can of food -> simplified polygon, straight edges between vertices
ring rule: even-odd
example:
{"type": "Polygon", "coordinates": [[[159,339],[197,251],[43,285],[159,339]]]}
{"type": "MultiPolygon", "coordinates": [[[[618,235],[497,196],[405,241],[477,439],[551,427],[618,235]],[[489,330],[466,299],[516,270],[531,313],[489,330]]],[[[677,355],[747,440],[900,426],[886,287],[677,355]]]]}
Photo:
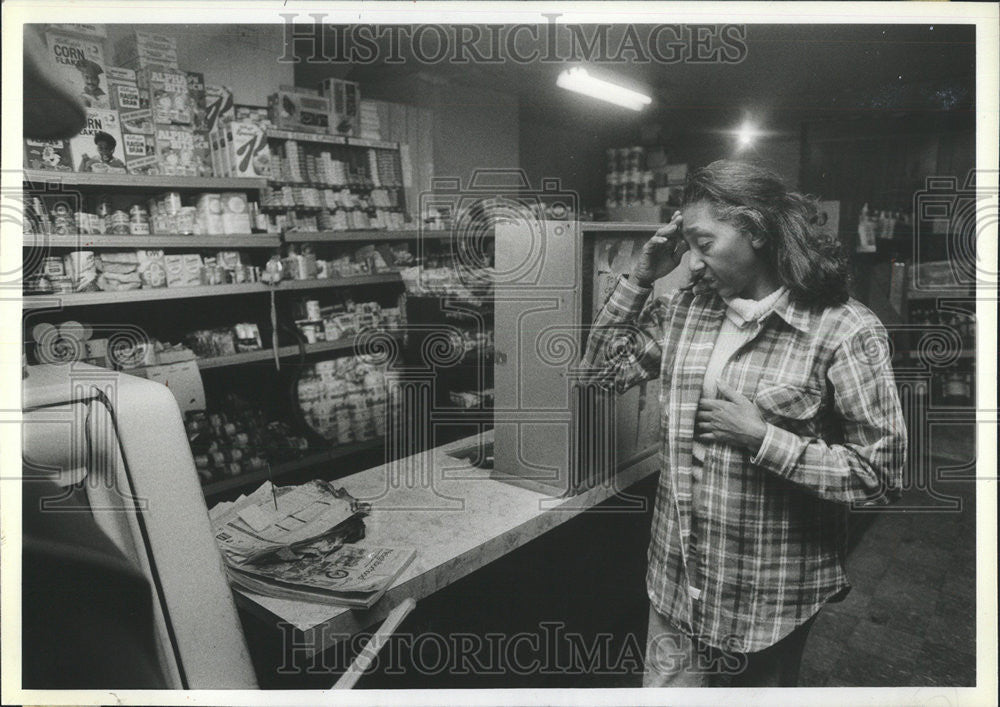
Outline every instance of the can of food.
{"type": "Polygon", "coordinates": [[[108,230],[111,235],[130,235],[130,218],[128,214],[123,211],[119,210],[112,213],[109,218],[109,226],[108,230]]]}
{"type": "Polygon", "coordinates": [[[181,193],[174,191],[164,193],[159,200],[160,207],[164,213],[171,214],[175,214],[179,213],[182,207],[181,193]]]}
{"type": "Polygon", "coordinates": [[[306,318],[313,321],[320,320],[322,317],[320,309],[320,304],[318,300],[310,300],[305,303],[306,318]]]}
{"type": "Polygon", "coordinates": [[[150,235],[150,226],[148,221],[133,219],[129,223],[129,233],[132,235],[150,235]]]}
{"type": "Polygon", "coordinates": [[[176,225],[176,231],[178,234],[191,235],[195,233],[195,226],[197,219],[197,211],[196,207],[180,207],[174,217],[176,225]]]}

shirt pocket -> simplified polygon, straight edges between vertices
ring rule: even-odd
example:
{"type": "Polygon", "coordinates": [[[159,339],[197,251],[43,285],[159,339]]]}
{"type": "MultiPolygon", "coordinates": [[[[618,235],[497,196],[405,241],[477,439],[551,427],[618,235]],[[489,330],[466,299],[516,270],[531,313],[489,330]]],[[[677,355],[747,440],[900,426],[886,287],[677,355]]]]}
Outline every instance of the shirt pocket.
{"type": "Polygon", "coordinates": [[[781,427],[788,427],[789,421],[796,428],[804,427],[817,420],[823,403],[823,391],[809,385],[775,382],[764,382],[756,393],[755,402],[766,421],[773,423],[781,427]]]}

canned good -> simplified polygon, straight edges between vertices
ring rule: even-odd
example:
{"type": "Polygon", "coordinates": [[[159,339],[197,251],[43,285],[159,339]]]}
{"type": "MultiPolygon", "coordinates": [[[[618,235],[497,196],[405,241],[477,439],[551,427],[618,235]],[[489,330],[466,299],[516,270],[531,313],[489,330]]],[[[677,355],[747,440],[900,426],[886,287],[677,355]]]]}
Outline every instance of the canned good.
{"type": "Polygon", "coordinates": [[[186,235],[191,235],[195,233],[195,227],[197,219],[197,209],[194,207],[180,207],[175,215],[176,233],[186,235]]]}
{"type": "Polygon", "coordinates": [[[110,215],[109,220],[109,233],[115,235],[130,235],[130,216],[123,211],[117,210],[110,215]]]}
{"type": "Polygon", "coordinates": [[[138,220],[131,220],[129,224],[129,233],[132,235],[150,235],[150,225],[148,221],[138,220]]]}
{"type": "Polygon", "coordinates": [[[161,207],[164,213],[171,214],[176,214],[180,212],[182,207],[181,196],[179,192],[173,191],[161,194],[160,201],[161,207]]]}
{"type": "Polygon", "coordinates": [[[64,264],[61,257],[44,257],[42,271],[45,275],[63,277],[66,275],[64,264]]]}

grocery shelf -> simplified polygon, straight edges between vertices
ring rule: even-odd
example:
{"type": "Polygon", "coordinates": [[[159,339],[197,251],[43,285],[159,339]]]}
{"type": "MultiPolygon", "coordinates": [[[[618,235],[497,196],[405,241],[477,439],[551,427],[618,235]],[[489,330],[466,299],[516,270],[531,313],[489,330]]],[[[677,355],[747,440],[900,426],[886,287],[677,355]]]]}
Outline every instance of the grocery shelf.
{"type": "Polygon", "coordinates": [[[365,230],[317,231],[285,232],[284,237],[285,242],[330,242],[353,241],[378,241],[417,240],[422,238],[445,239],[450,238],[451,231],[434,231],[404,230],[400,231],[369,229],[365,230]]]}
{"type": "Polygon", "coordinates": [[[358,137],[276,129],[272,128],[267,130],[267,138],[272,139],[278,139],[295,140],[301,142],[309,142],[359,147],[385,149],[399,149],[399,142],[387,141],[358,137]]]}
{"type": "Polygon", "coordinates": [[[41,248],[45,247],[87,249],[118,248],[152,249],[163,248],[278,248],[281,243],[280,236],[273,234],[206,235],[165,234],[159,235],[59,235],[25,234],[23,244],[24,248],[41,248]]]}
{"type": "Polygon", "coordinates": [[[268,139],[291,140],[303,142],[310,142],[340,145],[347,145],[347,140],[346,136],[317,133],[269,128],[266,132],[268,139]]]}
{"type": "Polygon", "coordinates": [[[346,277],[338,277],[321,279],[289,280],[282,281],[277,290],[315,289],[329,287],[344,287],[348,286],[393,283],[402,281],[398,272],[383,273],[362,275],[346,277]]]}
{"type": "Polygon", "coordinates": [[[120,304],[145,301],[181,299],[227,295],[235,295],[266,292],[268,288],[260,283],[243,283],[237,284],[172,288],[160,288],[142,289],[114,292],[106,291],[68,294],[62,295],[29,296],[23,297],[23,309],[46,308],[56,306],[64,308],[83,306],[120,304]]]}
{"type": "Polygon", "coordinates": [[[254,191],[262,189],[266,186],[266,180],[262,178],[226,178],[154,175],[116,174],[100,174],[76,172],[64,172],[40,170],[24,170],[23,181],[28,182],[60,183],[74,186],[119,187],[127,189],[165,189],[211,191],[254,191]]]}
{"type": "Polygon", "coordinates": [[[658,229],[667,224],[659,223],[650,224],[626,222],[580,222],[580,229],[582,233],[615,233],[636,232],[649,233],[650,235],[658,229]]]}
{"type": "Polygon", "coordinates": [[[272,467],[270,474],[265,470],[243,474],[213,482],[202,487],[203,492],[206,498],[216,496],[231,490],[249,485],[262,483],[270,478],[275,480],[282,476],[364,451],[368,451],[382,447],[384,443],[384,437],[379,437],[369,440],[343,445],[272,467]]]}
{"type": "MultiPolygon", "coordinates": [[[[274,354],[271,348],[210,358],[199,358],[197,362],[200,369],[210,369],[240,365],[257,362],[273,360],[274,354]]],[[[353,350],[357,337],[352,337],[340,340],[311,343],[304,345],[306,355],[336,351],[353,350]]],[[[279,358],[288,358],[299,355],[301,348],[297,345],[279,347],[278,352],[279,358]]],[[[386,332],[399,340],[403,338],[402,332],[386,332]]]]}
{"type": "Polygon", "coordinates": [[[118,304],[146,301],[184,299],[204,297],[264,293],[272,290],[279,291],[341,287],[401,282],[401,277],[397,272],[380,274],[305,280],[286,280],[273,288],[261,283],[251,283],[173,288],[139,289],[117,292],[94,292],[58,295],[27,296],[23,298],[23,309],[30,309],[118,304]]]}

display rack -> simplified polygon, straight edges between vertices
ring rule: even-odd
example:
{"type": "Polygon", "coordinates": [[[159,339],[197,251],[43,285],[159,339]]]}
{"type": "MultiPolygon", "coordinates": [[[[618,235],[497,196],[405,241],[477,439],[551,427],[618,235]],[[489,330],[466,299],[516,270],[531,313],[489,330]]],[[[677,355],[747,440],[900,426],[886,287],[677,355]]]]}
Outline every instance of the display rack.
{"type": "Polygon", "coordinates": [[[266,186],[266,180],[262,178],[230,178],[148,175],[122,174],[99,174],[79,172],[65,172],[38,170],[24,170],[24,183],[59,183],[79,187],[124,188],[130,190],[156,190],[243,191],[258,191],[266,186]]]}
{"type": "MultiPolygon", "coordinates": [[[[292,345],[279,347],[277,353],[279,358],[290,358],[304,353],[308,356],[324,353],[350,351],[354,349],[357,341],[357,336],[346,339],[305,344],[301,347],[297,345],[292,345]]],[[[270,349],[263,349],[255,351],[245,352],[230,355],[211,358],[197,358],[198,365],[201,370],[234,366],[260,362],[269,362],[274,360],[274,351],[270,349]]],[[[389,331],[388,334],[400,341],[403,337],[400,332],[389,331]]]]}
{"type": "Polygon", "coordinates": [[[269,234],[213,235],[161,234],[147,236],[129,235],[62,235],[24,234],[23,248],[43,248],[96,249],[121,248],[130,249],[168,249],[179,248],[194,249],[217,248],[231,249],[276,248],[281,245],[280,235],[269,234]]]}

